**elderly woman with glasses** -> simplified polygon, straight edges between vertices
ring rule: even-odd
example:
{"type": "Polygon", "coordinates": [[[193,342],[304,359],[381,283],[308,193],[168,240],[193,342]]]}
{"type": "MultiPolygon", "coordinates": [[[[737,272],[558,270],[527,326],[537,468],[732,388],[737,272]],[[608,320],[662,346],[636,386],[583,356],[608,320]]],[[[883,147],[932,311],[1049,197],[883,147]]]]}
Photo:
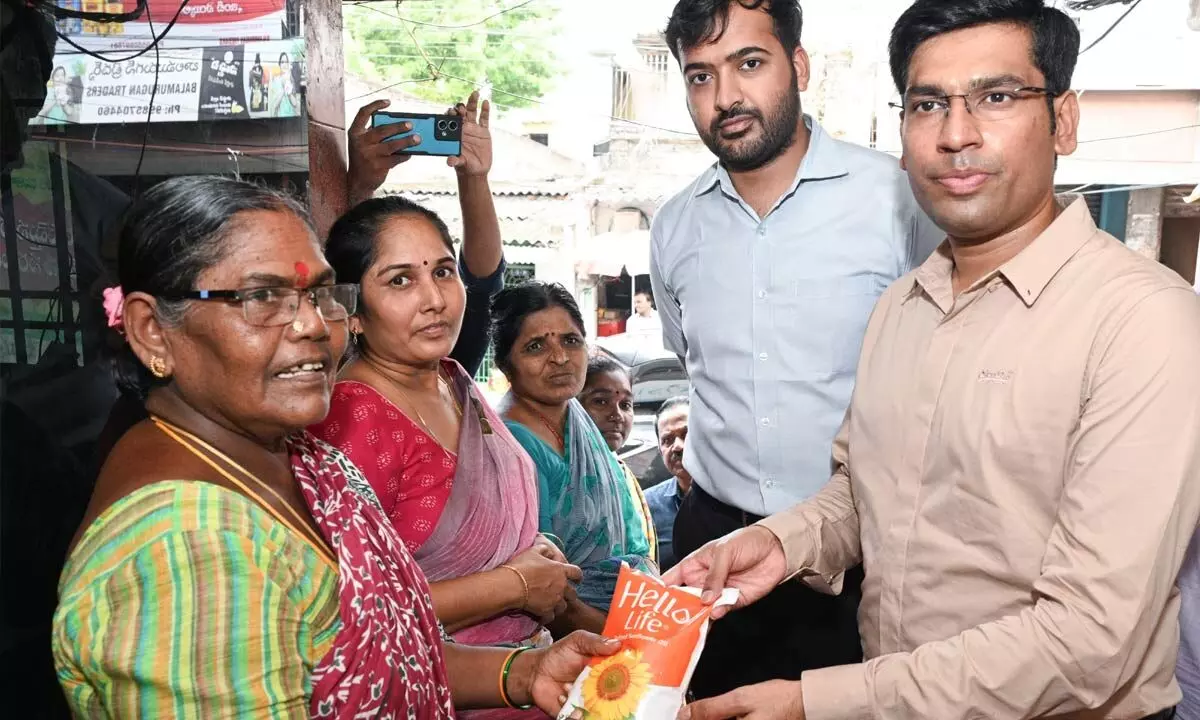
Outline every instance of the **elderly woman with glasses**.
{"type": "Polygon", "coordinates": [[[549,713],[558,712],[563,684],[574,679],[591,654],[609,654],[615,648],[592,635],[578,634],[549,648],[526,651],[445,645],[426,582],[360,471],[340,452],[304,430],[327,414],[337,362],[347,345],[346,319],[357,309],[357,286],[337,284],[301,208],[271,191],[232,179],[175,178],[150,189],[128,214],[119,238],[119,288],[106,294],[110,320],[126,339],[116,370],[123,388],[142,397],[150,418],[125,434],[107,460],[61,578],[52,645],[59,680],[77,717],[453,718],[456,708],[535,705],[549,713]]]}

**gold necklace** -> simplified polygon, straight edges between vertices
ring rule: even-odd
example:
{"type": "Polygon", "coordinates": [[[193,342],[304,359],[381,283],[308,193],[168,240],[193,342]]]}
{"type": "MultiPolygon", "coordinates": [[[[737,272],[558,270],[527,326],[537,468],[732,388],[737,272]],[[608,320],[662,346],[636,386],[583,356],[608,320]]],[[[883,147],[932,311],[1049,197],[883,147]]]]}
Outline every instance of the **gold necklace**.
{"type": "Polygon", "coordinates": [[[197,436],[155,415],[151,415],[151,419],[159,429],[217,472],[254,501],[270,514],[279,522],[303,538],[325,559],[336,568],[338,563],[335,556],[323,538],[315,533],[294,508],[273,488],[221,451],[197,436]],[[239,480],[186,440],[185,436],[241,473],[246,477],[273,495],[295,520],[296,524],[289,522],[275,507],[268,503],[255,491],[239,480]]]}
{"type": "MultiPolygon", "coordinates": [[[[364,354],[360,358],[371,367],[372,371],[396,389],[416,415],[416,419],[426,433],[445,450],[449,452],[447,444],[437,435],[421,414],[420,409],[400,383],[390,379],[375,362],[364,354]]],[[[457,422],[461,425],[463,410],[461,405],[444,378],[439,367],[438,372],[439,398],[443,388],[451,399],[456,416],[457,422]]]]}
{"type": "Polygon", "coordinates": [[[528,407],[537,417],[546,428],[554,437],[559,444],[559,447],[565,452],[566,447],[564,437],[561,431],[555,428],[545,415],[535,408],[528,407]]]}

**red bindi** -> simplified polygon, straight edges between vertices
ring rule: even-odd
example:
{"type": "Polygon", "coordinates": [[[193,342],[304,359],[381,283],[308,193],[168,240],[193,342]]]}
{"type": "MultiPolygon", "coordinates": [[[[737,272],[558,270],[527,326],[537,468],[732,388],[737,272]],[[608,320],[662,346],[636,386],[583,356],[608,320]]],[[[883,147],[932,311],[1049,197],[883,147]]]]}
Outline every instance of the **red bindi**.
{"type": "Polygon", "coordinates": [[[302,262],[296,262],[294,267],[297,277],[297,285],[303,287],[307,285],[309,273],[309,269],[306,263],[302,262]]]}

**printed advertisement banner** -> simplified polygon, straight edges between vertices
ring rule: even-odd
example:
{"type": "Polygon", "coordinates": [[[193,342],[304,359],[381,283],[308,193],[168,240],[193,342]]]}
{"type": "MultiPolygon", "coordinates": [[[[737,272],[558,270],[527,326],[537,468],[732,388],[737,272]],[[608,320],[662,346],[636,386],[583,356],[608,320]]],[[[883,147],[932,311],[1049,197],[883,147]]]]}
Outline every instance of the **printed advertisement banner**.
{"type": "MultiPolygon", "coordinates": [[[[93,51],[138,50],[145,48],[151,38],[161,34],[178,12],[180,17],[161,46],[171,48],[239,44],[249,42],[283,39],[297,34],[297,28],[288,28],[287,0],[191,0],[180,9],[181,0],[148,0],[147,12],[135,21],[120,23],[104,23],[72,18],[58,21],[59,31],[81,46],[93,51]]],[[[120,13],[132,11],[137,7],[136,0],[113,1],[97,0],[57,0],[60,7],[87,12],[120,13]]]]}
{"type": "Polygon", "coordinates": [[[295,39],[214,47],[160,50],[159,71],[152,113],[148,103],[155,84],[155,58],[152,52],[132,60],[112,63],[79,53],[56,53],[45,104],[32,124],[48,125],[141,122],[182,122],[258,118],[291,118],[300,116],[305,75],[304,39],[295,39]]]}

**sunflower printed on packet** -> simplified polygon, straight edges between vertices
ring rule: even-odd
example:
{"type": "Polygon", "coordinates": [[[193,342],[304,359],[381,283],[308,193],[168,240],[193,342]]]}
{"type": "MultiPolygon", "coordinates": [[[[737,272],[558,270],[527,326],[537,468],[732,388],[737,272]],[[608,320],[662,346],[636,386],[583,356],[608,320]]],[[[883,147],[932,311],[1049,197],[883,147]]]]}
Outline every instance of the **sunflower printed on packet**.
{"type": "Polygon", "coordinates": [[[733,604],[738,598],[738,590],[726,588],[713,606],[700,602],[698,589],[666,586],[658,578],[622,566],[603,635],[621,640],[621,649],[610,657],[593,659],[573,685],[567,702],[557,720],[655,720],[674,717],[683,704],[692,673],[703,649],[713,607],[733,604]]]}

